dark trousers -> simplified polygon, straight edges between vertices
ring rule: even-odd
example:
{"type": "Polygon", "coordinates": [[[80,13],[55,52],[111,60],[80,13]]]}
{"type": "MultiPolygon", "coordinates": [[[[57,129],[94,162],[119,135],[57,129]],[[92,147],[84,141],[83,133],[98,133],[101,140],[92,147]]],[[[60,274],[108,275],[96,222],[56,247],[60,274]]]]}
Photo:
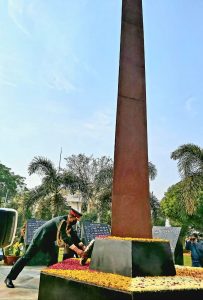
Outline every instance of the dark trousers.
{"type": "Polygon", "coordinates": [[[37,246],[33,243],[32,242],[26,251],[26,253],[20,258],[19,258],[12,268],[7,277],[12,280],[15,280],[19,274],[31,259],[40,251],[42,251],[49,254],[50,258],[48,265],[51,265],[57,262],[58,257],[54,243],[45,246],[47,247],[45,248],[38,246],[37,246]]]}
{"type": "Polygon", "coordinates": [[[202,267],[201,263],[199,261],[195,260],[196,261],[192,260],[192,267],[202,267]]]}

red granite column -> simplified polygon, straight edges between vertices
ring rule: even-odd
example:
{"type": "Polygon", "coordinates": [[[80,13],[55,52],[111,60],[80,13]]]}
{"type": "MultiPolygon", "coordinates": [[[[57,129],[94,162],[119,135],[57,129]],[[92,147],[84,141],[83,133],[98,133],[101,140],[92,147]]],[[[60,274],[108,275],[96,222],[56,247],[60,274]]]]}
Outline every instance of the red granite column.
{"type": "Polygon", "coordinates": [[[122,0],[122,16],[121,37],[120,60],[118,96],[115,146],[112,208],[112,235],[126,237],[137,237],[152,238],[149,198],[148,156],[147,140],[146,103],[145,70],[144,49],[143,27],[142,4],[142,0],[122,0]]]}

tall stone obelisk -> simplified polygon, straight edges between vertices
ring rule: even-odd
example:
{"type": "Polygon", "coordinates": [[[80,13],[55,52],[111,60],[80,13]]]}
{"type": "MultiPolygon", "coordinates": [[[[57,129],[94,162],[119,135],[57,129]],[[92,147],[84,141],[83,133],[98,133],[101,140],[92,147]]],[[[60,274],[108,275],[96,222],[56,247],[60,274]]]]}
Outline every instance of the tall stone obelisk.
{"type": "Polygon", "coordinates": [[[121,39],[120,52],[120,58],[119,79],[115,144],[114,167],[113,189],[112,200],[112,235],[124,237],[148,238],[152,237],[149,197],[148,153],[147,138],[146,101],[145,69],[144,48],[143,22],[142,7],[142,0],[122,0],[122,7],[121,39]]]}

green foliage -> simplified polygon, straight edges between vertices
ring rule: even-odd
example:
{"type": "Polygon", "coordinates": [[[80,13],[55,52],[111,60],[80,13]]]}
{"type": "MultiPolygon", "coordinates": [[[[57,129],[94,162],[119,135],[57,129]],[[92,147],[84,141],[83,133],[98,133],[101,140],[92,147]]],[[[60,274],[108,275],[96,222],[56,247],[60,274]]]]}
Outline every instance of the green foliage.
{"type": "Polygon", "coordinates": [[[83,154],[78,155],[73,155],[66,158],[65,159],[67,163],[67,172],[71,173],[76,178],[78,178],[78,188],[82,195],[83,199],[83,205],[82,207],[83,211],[87,211],[89,206],[90,210],[92,207],[97,209],[100,216],[103,210],[100,204],[100,200],[104,192],[105,194],[107,189],[109,194],[110,192],[111,194],[112,180],[113,166],[113,162],[111,158],[104,156],[100,158],[95,158],[91,155],[92,156],[87,156],[83,154]]]}
{"type": "MultiPolygon", "coordinates": [[[[67,204],[64,195],[67,194],[67,191],[73,194],[78,191],[81,193],[83,200],[83,212],[90,212],[90,215],[87,214],[87,219],[91,219],[110,224],[111,222],[111,204],[113,172],[113,162],[111,158],[104,156],[100,158],[95,158],[92,156],[87,156],[83,154],[69,156],[65,159],[67,163],[67,169],[57,169],[51,161],[45,157],[34,157],[28,167],[28,171],[30,175],[37,174],[42,177],[42,183],[29,191],[25,190],[15,195],[15,196],[10,203],[10,207],[17,209],[19,214],[19,224],[21,225],[28,219],[32,217],[47,220],[57,215],[61,215],[67,213],[67,204]]],[[[158,201],[155,196],[151,196],[151,203],[154,220],[158,220],[157,216],[159,209],[158,201]]],[[[149,175],[152,180],[155,177],[157,173],[155,166],[149,161],[149,175]]],[[[19,184],[24,182],[19,181],[19,184]]],[[[84,217],[86,219],[86,213],[84,217]]]]}
{"type": "Polygon", "coordinates": [[[202,217],[203,219],[203,149],[196,145],[192,144],[185,144],[180,146],[180,147],[171,153],[171,158],[178,161],[178,168],[182,181],[174,185],[169,188],[161,202],[161,208],[165,216],[170,218],[172,225],[177,225],[182,227],[183,232],[185,232],[191,228],[201,231],[203,230],[202,217]]]}
{"type": "Polygon", "coordinates": [[[164,221],[161,214],[160,205],[159,201],[153,193],[150,193],[150,203],[151,211],[152,221],[153,225],[158,225],[156,226],[160,225],[161,226],[164,221]]]}
{"type": "Polygon", "coordinates": [[[35,188],[30,191],[29,196],[27,200],[27,206],[35,207],[36,217],[46,219],[56,216],[65,211],[67,212],[67,205],[65,199],[63,195],[63,190],[66,188],[72,191],[75,191],[78,183],[78,179],[77,179],[71,174],[62,170],[57,170],[52,162],[48,159],[44,157],[34,157],[29,166],[28,169],[29,174],[31,175],[35,173],[42,176],[42,184],[35,188]]]}
{"type": "Polygon", "coordinates": [[[6,202],[8,203],[17,193],[17,192],[25,187],[25,184],[24,181],[26,179],[18,175],[15,175],[11,170],[11,169],[0,163],[0,203],[4,203],[6,202]]]}
{"type": "Polygon", "coordinates": [[[23,244],[18,242],[17,241],[14,245],[13,243],[13,247],[12,252],[13,250],[13,255],[18,256],[20,256],[21,251],[23,247],[23,244]]]}
{"type": "MultiPolygon", "coordinates": [[[[111,222],[111,209],[112,193],[113,171],[113,162],[111,158],[104,156],[100,158],[95,158],[91,155],[92,156],[87,156],[84,154],[80,154],[78,155],[73,155],[69,157],[65,158],[67,165],[67,171],[77,178],[78,178],[78,186],[83,198],[83,212],[87,211],[95,210],[96,208],[97,214],[97,221],[104,222],[110,224],[111,222]]],[[[154,222],[156,221],[158,222],[159,207],[159,203],[157,198],[153,195],[150,200],[153,213],[154,222]]],[[[157,174],[156,166],[149,161],[148,169],[149,167],[149,176],[152,181],[157,174]]]]}
{"type": "Polygon", "coordinates": [[[186,221],[186,212],[182,204],[182,182],[176,184],[171,186],[165,194],[165,195],[160,204],[161,206],[162,211],[166,217],[170,218],[173,222],[177,222],[177,225],[181,225],[182,223],[186,221]]]}
{"type": "Polygon", "coordinates": [[[7,256],[19,256],[23,255],[25,251],[25,247],[23,243],[19,242],[19,240],[18,236],[16,236],[12,245],[4,249],[4,254],[7,256]]]}
{"type": "Polygon", "coordinates": [[[95,210],[91,211],[93,212],[87,213],[88,212],[83,213],[83,215],[81,219],[81,222],[85,221],[89,221],[96,222],[97,220],[97,211],[95,210]]]}
{"type": "Polygon", "coordinates": [[[157,170],[155,166],[152,162],[149,162],[148,165],[149,176],[150,180],[154,180],[157,175],[157,170]]]}
{"type": "Polygon", "coordinates": [[[188,231],[189,228],[194,228],[197,230],[202,231],[203,229],[203,225],[202,221],[203,217],[203,192],[199,192],[199,193],[196,198],[196,209],[194,213],[192,215],[188,213],[188,212],[184,204],[184,200],[183,191],[185,187],[185,183],[186,182],[182,181],[174,185],[169,188],[161,202],[161,209],[164,215],[164,216],[169,218],[171,222],[171,225],[177,226],[181,226],[183,231],[184,232],[188,231]]]}
{"type": "Polygon", "coordinates": [[[98,214],[99,221],[102,223],[108,223],[110,226],[111,222],[111,206],[112,196],[111,185],[100,189],[100,191],[97,195],[96,202],[96,206],[98,214]]]}
{"type": "MultiPolygon", "coordinates": [[[[85,212],[82,217],[81,221],[87,221],[98,222],[98,211],[94,209],[95,210],[93,210],[89,213],[85,212]]],[[[106,223],[110,225],[111,225],[111,211],[109,210],[103,210],[102,214],[99,221],[102,223],[106,223]]]]}
{"type": "Polygon", "coordinates": [[[171,158],[178,161],[178,168],[180,175],[182,179],[182,205],[184,205],[187,212],[191,216],[196,213],[197,205],[198,205],[197,200],[200,193],[203,189],[203,149],[196,145],[192,144],[185,144],[181,146],[171,154],[171,158]]]}
{"type": "Polygon", "coordinates": [[[101,217],[100,220],[101,223],[105,223],[111,225],[112,215],[112,214],[111,210],[108,210],[104,211],[104,212],[101,217]]]}
{"type": "Polygon", "coordinates": [[[191,258],[191,254],[189,253],[185,253],[183,254],[184,262],[184,266],[188,266],[191,267],[192,265],[191,258]]]}
{"type": "Polygon", "coordinates": [[[32,216],[32,207],[28,204],[29,196],[29,191],[25,190],[15,195],[15,196],[7,206],[7,207],[15,209],[18,211],[18,226],[22,227],[21,226],[26,222],[26,220],[31,218],[32,216]]]}
{"type": "Polygon", "coordinates": [[[184,178],[198,175],[203,175],[203,148],[202,150],[199,146],[192,144],[185,144],[180,146],[177,150],[173,151],[171,155],[171,159],[178,160],[178,169],[181,176],[184,180],[184,178]]]}

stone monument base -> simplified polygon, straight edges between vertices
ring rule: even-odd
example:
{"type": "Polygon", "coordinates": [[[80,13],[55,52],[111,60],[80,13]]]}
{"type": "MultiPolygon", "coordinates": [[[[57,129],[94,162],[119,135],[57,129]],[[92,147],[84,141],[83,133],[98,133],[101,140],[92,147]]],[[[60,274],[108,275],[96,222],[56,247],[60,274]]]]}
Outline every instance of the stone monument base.
{"type": "Polygon", "coordinates": [[[192,289],[190,290],[176,290],[152,291],[140,291],[142,292],[134,291],[123,291],[115,289],[103,287],[98,285],[78,281],[73,279],[50,275],[42,273],[40,279],[40,284],[39,295],[38,300],[43,300],[47,299],[52,300],[62,300],[66,299],[77,300],[114,300],[134,300],[132,299],[141,300],[171,300],[182,299],[186,300],[197,299],[202,299],[203,295],[203,289],[199,290],[192,289]]]}
{"type": "Polygon", "coordinates": [[[118,274],[130,277],[143,276],[172,276],[176,274],[175,268],[172,255],[170,246],[169,241],[165,240],[157,239],[125,238],[122,238],[109,236],[105,238],[96,238],[91,258],[90,270],[91,269],[103,272],[118,274]]]}
{"type": "Polygon", "coordinates": [[[132,299],[141,300],[156,300],[179,299],[190,300],[194,297],[197,299],[202,299],[203,295],[203,271],[201,268],[181,267],[176,267],[177,276],[137,277],[133,278],[125,276],[108,273],[99,272],[89,269],[89,263],[84,266],[80,266],[78,259],[68,259],[65,261],[57,264],[43,270],[40,277],[39,297],[38,300],[43,300],[47,299],[52,300],[62,300],[66,299],[77,300],[134,300],[132,299]]]}

